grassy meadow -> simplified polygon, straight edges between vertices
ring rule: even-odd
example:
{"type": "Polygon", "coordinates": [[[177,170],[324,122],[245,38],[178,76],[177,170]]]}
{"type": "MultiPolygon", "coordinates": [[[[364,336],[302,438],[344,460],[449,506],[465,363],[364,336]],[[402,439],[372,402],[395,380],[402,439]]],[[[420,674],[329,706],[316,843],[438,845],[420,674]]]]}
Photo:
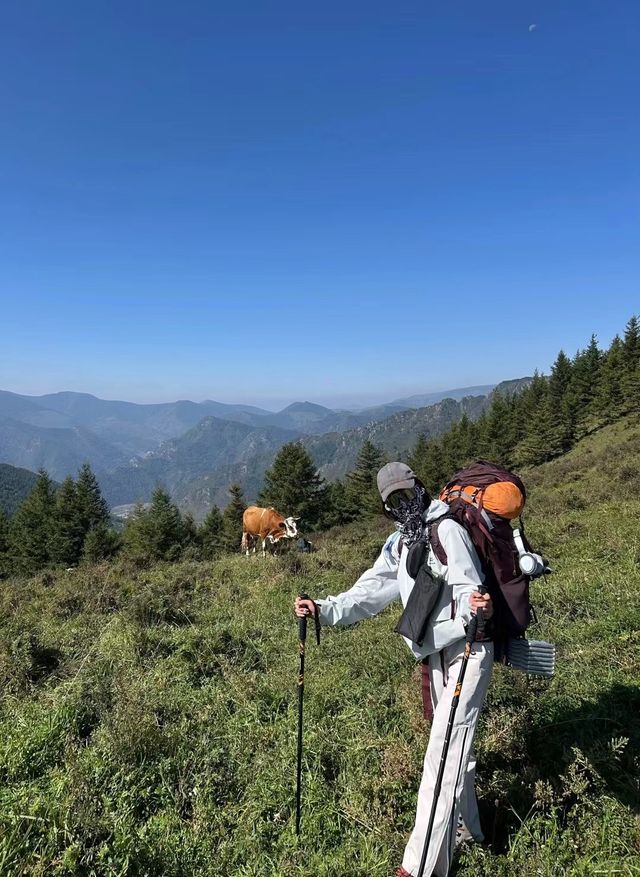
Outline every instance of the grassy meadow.
{"type": "MultiPolygon", "coordinates": [[[[0,876],[50,877],[388,877],[398,864],[413,820],[416,790],[429,727],[421,717],[419,673],[404,643],[392,631],[400,607],[351,629],[324,631],[319,650],[310,631],[307,653],[303,825],[300,841],[294,834],[298,649],[292,601],[298,591],[320,596],[345,589],[376,556],[389,524],[374,520],[321,536],[317,554],[271,558],[227,556],[213,563],[185,563],[141,569],[118,562],[0,582],[0,876]]],[[[556,877],[560,875],[640,875],[640,428],[627,418],[592,435],[564,457],[526,473],[531,492],[527,518],[530,540],[547,554],[556,574],[532,587],[539,620],[529,636],[553,640],[558,645],[558,671],[553,681],[537,680],[498,666],[477,736],[479,798],[488,846],[463,848],[453,872],[459,877],[556,877]]]]}

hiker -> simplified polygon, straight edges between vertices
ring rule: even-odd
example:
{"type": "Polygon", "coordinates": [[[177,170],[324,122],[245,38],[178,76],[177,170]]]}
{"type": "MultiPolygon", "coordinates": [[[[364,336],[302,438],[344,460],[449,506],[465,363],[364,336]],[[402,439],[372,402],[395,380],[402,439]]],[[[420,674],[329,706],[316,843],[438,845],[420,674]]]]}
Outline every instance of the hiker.
{"type": "MultiPolygon", "coordinates": [[[[429,616],[421,646],[404,636],[416,659],[422,660],[428,673],[433,718],[419,791],[415,824],[405,849],[402,865],[395,873],[395,877],[415,877],[418,873],[433,800],[433,794],[453,695],[464,652],[466,627],[480,608],[486,622],[493,616],[491,596],[480,592],[484,577],[478,555],[466,530],[454,520],[444,518],[437,528],[438,537],[447,559],[447,564],[442,563],[430,547],[425,561],[434,580],[442,585],[435,607],[429,616]]],[[[377,560],[351,588],[337,595],[315,600],[296,598],[294,610],[298,617],[318,613],[321,625],[344,626],[375,616],[393,601],[400,599],[405,606],[415,582],[407,570],[407,554],[436,520],[450,512],[446,502],[432,499],[423,484],[406,463],[392,462],[382,467],[377,476],[378,489],[387,515],[396,522],[396,531],[387,539],[377,560]]],[[[455,718],[423,876],[447,877],[455,844],[463,839],[483,840],[474,786],[475,764],[472,747],[475,730],[491,676],[493,663],[493,643],[486,638],[473,644],[455,718]]]]}

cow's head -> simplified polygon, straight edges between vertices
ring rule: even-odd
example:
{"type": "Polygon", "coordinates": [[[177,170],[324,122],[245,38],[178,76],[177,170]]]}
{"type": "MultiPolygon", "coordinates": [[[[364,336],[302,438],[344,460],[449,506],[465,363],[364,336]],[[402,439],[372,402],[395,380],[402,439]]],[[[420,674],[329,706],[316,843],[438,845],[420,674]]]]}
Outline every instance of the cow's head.
{"type": "Polygon", "coordinates": [[[293,517],[289,517],[283,520],[283,524],[285,528],[285,533],[284,535],[288,538],[296,538],[298,534],[297,531],[297,522],[300,518],[293,517]]]}

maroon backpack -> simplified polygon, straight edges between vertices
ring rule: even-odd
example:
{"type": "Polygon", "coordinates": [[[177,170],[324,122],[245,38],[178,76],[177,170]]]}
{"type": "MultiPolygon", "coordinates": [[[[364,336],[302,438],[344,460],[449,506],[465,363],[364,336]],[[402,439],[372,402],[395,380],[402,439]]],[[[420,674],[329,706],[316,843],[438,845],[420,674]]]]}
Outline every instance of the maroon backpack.
{"type": "MultiPolygon", "coordinates": [[[[494,613],[492,620],[493,636],[495,643],[505,642],[509,638],[522,636],[530,623],[533,612],[529,599],[530,578],[521,572],[518,560],[519,556],[514,540],[511,520],[521,514],[526,498],[526,490],[520,478],[502,467],[485,461],[478,461],[473,465],[458,472],[441,492],[440,499],[450,504],[449,512],[435,522],[430,529],[431,546],[440,563],[447,564],[446,553],[438,536],[438,528],[443,520],[454,520],[467,531],[477,551],[485,576],[485,586],[492,598],[494,613]]],[[[528,552],[530,548],[522,529],[524,546],[528,552]]]]}

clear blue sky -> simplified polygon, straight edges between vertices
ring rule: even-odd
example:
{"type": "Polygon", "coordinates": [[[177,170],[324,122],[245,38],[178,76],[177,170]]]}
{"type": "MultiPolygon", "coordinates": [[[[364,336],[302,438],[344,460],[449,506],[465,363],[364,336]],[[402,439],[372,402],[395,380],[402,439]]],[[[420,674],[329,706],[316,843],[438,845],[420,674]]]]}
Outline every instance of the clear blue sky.
{"type": "Polygon", "coordinates": [[[636,0],[410,2],[213,2],[146,0],[6,0],[0,18],[0,388],[32,393],[71,389],[138,401],[211,398],[276,404],[302,398],[323,401],[384,399],[404,393],[489,382],[547,368],[561,346],[572,354],[595,331],[605,345],[640,306],[640,113],[640,6],[636,0]]]}

